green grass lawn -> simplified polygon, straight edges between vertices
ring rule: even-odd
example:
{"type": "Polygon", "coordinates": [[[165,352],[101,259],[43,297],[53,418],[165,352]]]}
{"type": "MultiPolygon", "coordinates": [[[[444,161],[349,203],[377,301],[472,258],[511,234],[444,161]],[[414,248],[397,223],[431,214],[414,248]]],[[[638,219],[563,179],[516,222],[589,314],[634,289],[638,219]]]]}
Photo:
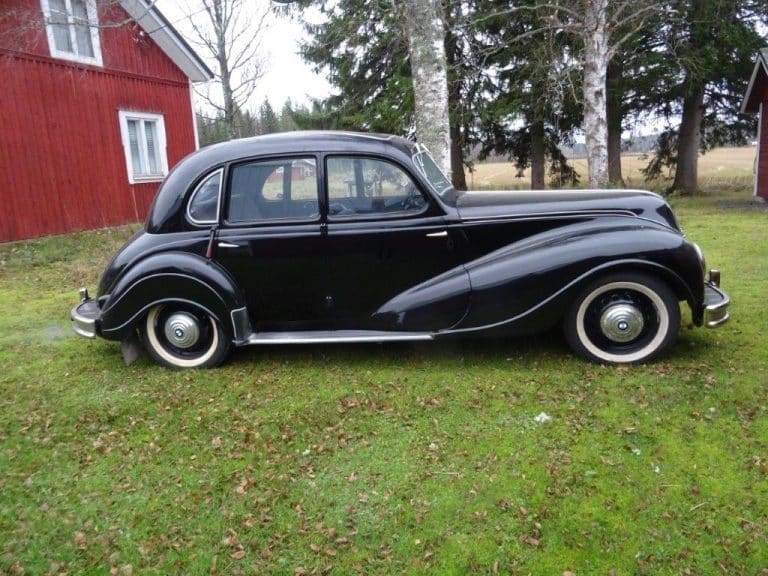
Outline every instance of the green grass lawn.
{"type": "MultiPolygon", "coordinates": [[[[557,333],[537,339],[419,345],[278,347],[237,351],[222,369],[174,373],[143,360],[126,368],[116,344],[79,339],[70,332],[68,314],[80,285],[93,287],[109,256],[132,231],[121,228],[0,246],[0,543],[0,574],[523,574],[546,575],[768,574],[768,210],[721,208],[722,196],[672,200],[686,233],[703,247],[710,265],[723,270],[723,285],[733,298],[731,323],[716,331],[685,328],[668,358],[648,366],[612,368],[590,365],[574,359],[557,333]],[[533,421],[543,411],[553,418],[544,425],[533,421]]],[[[730,202],[748,197],[743,191],[726,196],[730,202]]]]}

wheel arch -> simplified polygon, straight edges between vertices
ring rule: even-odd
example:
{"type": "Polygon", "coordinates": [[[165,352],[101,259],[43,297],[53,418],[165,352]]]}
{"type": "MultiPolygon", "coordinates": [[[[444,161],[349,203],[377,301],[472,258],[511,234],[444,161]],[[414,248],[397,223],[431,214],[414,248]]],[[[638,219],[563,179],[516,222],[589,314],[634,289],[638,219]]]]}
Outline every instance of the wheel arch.
{"type": "Polygon", "coordinates": [[[123,274],[116,282],[110,294],[105,298],[100,319],[100,329],[105,338],[119,340],[129,335],[152,307],[161,304],[174,302],[197,307],[213,317],[221,324],[227,335],[235,341],[243,339],[249,329],[243,296],[228,273],[211,261],[193,254],[176,252],[170,252],[151,256],[137,263],[123,274]]]}

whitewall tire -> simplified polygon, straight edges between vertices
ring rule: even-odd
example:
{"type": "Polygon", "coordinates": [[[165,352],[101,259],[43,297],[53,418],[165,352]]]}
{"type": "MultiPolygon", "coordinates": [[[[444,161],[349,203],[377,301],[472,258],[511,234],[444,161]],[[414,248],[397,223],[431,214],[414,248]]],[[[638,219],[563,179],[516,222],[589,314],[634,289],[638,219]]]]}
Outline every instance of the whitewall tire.
{"type": "Polygon", "coordinates": [[[159,363],[168,367],[180,369],[213,367],[221,363],[227,356],[230,345],[229,339],[217,320],[199,308],[171,303],[157,305],[151,308],[141,324],[141,334],[145,347],[152,358],[159,363]]]}
{"type": "Polygon", "coordinates": [[[574,301],[564,320],[564,330],[567,341],[576,354],[593,362],[608,364],[634,364],[647,362],[656,358],[669,348],[677,338],[680,325],[680,309],[677,297],[668,285],[656,277],[645,274],[633,273],[614,274],[600,278],[583,289],[574,301]]]}

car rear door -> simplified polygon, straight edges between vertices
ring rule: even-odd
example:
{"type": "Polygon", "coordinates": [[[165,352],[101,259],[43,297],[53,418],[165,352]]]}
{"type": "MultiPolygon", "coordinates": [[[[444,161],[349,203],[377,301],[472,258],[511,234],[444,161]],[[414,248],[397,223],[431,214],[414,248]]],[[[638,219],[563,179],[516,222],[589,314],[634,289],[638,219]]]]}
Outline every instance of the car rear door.
{"type": "Polygon", "coordinates": [[[252,326],[257,331],[328,329],[325,304],[327,273],[322,242],[317,161],[314,155],[253,160],[230,166],[223,219],[216,247],[216,259],[234,278],[244,293],[252,326]]]}

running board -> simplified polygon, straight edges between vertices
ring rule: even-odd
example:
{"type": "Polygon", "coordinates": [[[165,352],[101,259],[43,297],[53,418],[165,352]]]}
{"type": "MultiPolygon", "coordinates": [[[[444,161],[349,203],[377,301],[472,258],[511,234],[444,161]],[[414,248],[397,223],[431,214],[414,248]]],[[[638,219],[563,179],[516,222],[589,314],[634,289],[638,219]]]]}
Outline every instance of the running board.
{"type": "Polygon", "coordinates": [[[433,340],[433,335],[429,333],[377,331],[349,330],[340,330],[338,331],[306,331],[284,332],[259,332],[253,333],[246,339],[246,344],[257,345],[310,344],[339,343],[393,342],[398,341],[426,341],[433,340]]]}

